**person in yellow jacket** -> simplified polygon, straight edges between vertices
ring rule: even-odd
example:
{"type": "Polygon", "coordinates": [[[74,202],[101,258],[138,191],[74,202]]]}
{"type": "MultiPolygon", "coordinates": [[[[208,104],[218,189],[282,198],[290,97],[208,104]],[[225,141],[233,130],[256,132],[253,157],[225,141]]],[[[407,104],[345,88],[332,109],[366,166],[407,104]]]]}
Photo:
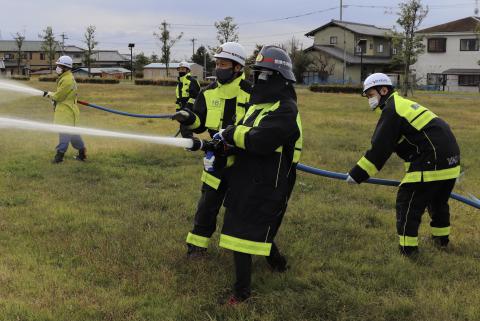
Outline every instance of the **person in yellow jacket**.
{"type": "MultiPolygon", "coordinates": [[[[201,90],[193,105],[193,109],[185,108],[176,113],[173,118],[180,122],[181,126],[197,134],[208,132],[211,137],[230,125],[238,124],[243,118],[246,112],[250,98],[251,83],[245,79],[244,71],[246,56],[245,48],[237,42],[226,42],[219,47],[215,55],[216,65],[215,73],[218,80],[201,90]]],[[[227,188],[226,178],[234,159],[233,155],[207,155],[204,159],[204,170],[201,177],[202,183],[201,194],[194,219],[194,225],[186,240],[187,244],[187,256],[191,258],[200,257],[205,255],[212,235],[216,228],[216,219],[223,202],[227,188]]]]}
{"type": "MultiPolygon", "coordinates": [[[[56,63],[56,72],[59,76],[57,82],[57,88],[55,92],[44,92],[43,96],[52,99],[54,107],[54,123],[59,125],[76,126],[79,120],[79,110],[77,104],[77,85],[71,70],[73,63],[72,58],[68,56],[61,56],[56,63]]],[[[71,143],[74,148],[78,150],[78,155],[74,158],[80,161],[85,161],[87,157],[85,145],[80,135],[73,135],[61,133],[59,136],[59,143],[56,148],[56,154],[52,162],[54,163],[58,163],[62,162],[69,145],[71,143]]]]}

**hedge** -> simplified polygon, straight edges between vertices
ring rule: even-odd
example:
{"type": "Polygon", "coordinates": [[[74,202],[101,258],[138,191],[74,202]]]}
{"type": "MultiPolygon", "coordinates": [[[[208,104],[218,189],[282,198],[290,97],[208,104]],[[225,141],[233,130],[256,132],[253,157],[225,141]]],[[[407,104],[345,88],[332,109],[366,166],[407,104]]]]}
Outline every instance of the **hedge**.
{"type": "MultiPolygon", "coordinates": [[[[77,83],[86,83],[107,84],[118,84],[121,82],[117,79],[105,78],[88,78],[80,77],[75,79],[77,83]]],[[[40,78],[39,76],[39,81],[48,82],[56,82],[57,78],[57,76],[41,76],[40,78]]]]}
{"type": "MultiPolygon", "coordinates": [[[[146,85],[165,86],[176,86],[177,84],[177,80],[175,79],[136,79],[135,82],[136,85],[146,85]]],[[[200,81],[199,80],[200,86],[205,86],[209,84],[209,82],[207,81],[202,81],[204,80],[200,81]]]]}
{"type": "Polygon", "coordinates": [[[18,75],[14,75],[10,78],[14,80],[25,81],[29,81],[30,79],[30,77],[28,76],[18,75]]]}
{"type": "Polygon", "coordinates": [[[319,85],[315,84],[310,86],[310,90],[314,92],[331,93],[356,93],[361,94],[362,92],[362,88],[361,86],[349,85],[319,85]]]}

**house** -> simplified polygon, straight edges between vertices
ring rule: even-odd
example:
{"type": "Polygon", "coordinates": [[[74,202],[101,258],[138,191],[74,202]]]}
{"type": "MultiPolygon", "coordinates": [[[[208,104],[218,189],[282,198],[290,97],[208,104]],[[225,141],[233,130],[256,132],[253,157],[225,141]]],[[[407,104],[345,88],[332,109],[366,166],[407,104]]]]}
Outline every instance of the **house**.
{"type": "Polygon", "coordinates": [[[308,37],[313,37],[314,42],[312,46],[303,51],[308,53],[314,61],[305,75],[304,82],[309,83],[327,82],[332,83],[359,83],[365,79],[369,74],[376,72],[381,72],[390,73],[396,71],[391,68],[392,62],[392,57],[396,52],[392,45],[392,33],[390,29],[380,28],[373,25],[335,20],[334,20],[305,34],[308,37]]]}
{"type": "Polygon", "coordinates": [[[106,67],[102,68],[91,68],[89,73],[87,68],[79,68],[74,70],[73,72],[76,76],[83,77],[87,77],[91,76],[95,77],[106,78],[125,79],[128,78],[131,72],[127,69],[119,67],[106,67]]]}
{"type": "Polygon", "coordinates": [[[423,42],[425,46],[425,52],[419,56],[417,62],[412,66],[412,70],[416,75],[417,83],[433,89],[451,91],[478,91],[480,86],[479,45],[480,17],[469,16],[465,18],[449,22],[424,29],[418,31],[417,34],[423,36],[423,42]]]}
{"type": "Polygon", "coordinates": [[[105,67],[121,67],[125,68],[130,67],[130,59],[121,54],[116,50],[95,50],[91,55],[92,60],[91,67],[98,67],[96,68],[105,67]]]}
{"type": "MultiPolygon", "coordinates": [[[[144,79],[154,79],[167,78],[167,71],[165,63],[152,63],[144,66],[144,79]]],[[[203,79],[203,73],[204,71],[202,66],[198,64],[194,63],[190,63],[191,73],[194,77],[200,80],[203,79]]],[[[179,66],[179,63],[170,63],[168,71],[168,77],[174,78],[178,77],[177,67],[179,66]]]]}
{"type": "MultiPolygon", "coordinates": [[[[35,72],[49,70],[50,68],[48,59],[42,48],[42,41],[38,41],[24,40],[22,47],[22,58],[20,61],[20,71],[18,67],[18,48],[15,40],[0,40],[0,59],[4,60],[5,73],[8,75],[19,74],[28,75],[35,72]]],[[[80,66],[82,62],[83,49],[75,46],[65,46],[63,54],[60,45],[57,46],[54,60],[59,59],[57,58],[64,54],[71,56],[74,62],[74,66],[80,66]]]]}

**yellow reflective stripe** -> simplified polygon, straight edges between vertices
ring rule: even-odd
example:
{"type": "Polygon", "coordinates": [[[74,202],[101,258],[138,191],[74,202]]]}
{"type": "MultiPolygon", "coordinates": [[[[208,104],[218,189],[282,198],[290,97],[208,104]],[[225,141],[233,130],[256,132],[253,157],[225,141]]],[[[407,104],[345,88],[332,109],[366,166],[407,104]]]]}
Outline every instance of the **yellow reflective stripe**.
{"type": "Polygon", "coordinates": [[[205,237],[197,235],[194,234],[189,232],[187,236],[186,242],[193,245],[204,248],[208,248],[210,238],[205,237]]]}
{"type": "Polygon", "coordinates": [[[418,246],[418,237],[414,237],[399,235],[399,242],[400,246],[418,246]]]}
{"type": "Polygon", "coordinates": [[[357,165],[359,166],[368,173],[369,176],[374,176],[378,171],[378,170],[375,165],[371,162],[365,157],[363,157],[358,161],[357,165]]]}
{"type": "Polygon", "coordinates": [[[411,172],[406,174],[400,184],[406,183],[421,182],[422,180],[422,173],[423,175],[423,182],[438,181],[452,179],[456,178],[460,176],[460,169],[461,171],[460,165],[453,168],[446,169],[434,171],[425,171],[411,172]]]}
{"type": "Polygon", "coordinates": [[[195,98],[189,98],[188,103],[194,104],[195,102],[195,98]]]}
{"type": "Polygon", "coordinates": [[[251,129],[251,127],[248,127],[243,125],[239,125],[235,128],[234,135],[234,140],[235,146],[239,147],[240,148],[245,149],[245,136],[251,129]]]}
{"type": "Polygon", "coordinates": [[[460,169],[461,171],[460,165],[457,166],[453,168],[452,168],[434,171],[431,171],[423,172],[423,179],[425,182],[434,181],[444,180],[456,178],[460,176],[460,169]]]}
{"type": "Polygon", "coordinates": [[[234,164],[235,160],[235,155],[231,155],[227,157],[227,162],[226,166],[227,168],[232,166],[234,164]]]}
{"type": "Polygon", "coordinates": [[[431,227],[431,232],[432,236],[446,236],[450,235],[450,226],[441,228],[435,227],[431,227]]]}
{"type": "Polygon", "coordinates": [[[201,123],[200,119],[196,114],[195,116],[195,120],[193,124],[187,126],[188,129],[196,129],[200,127],[201,123]]]}
{"type": "Polygon", "coordinates": [[[412,126],[418,130],[420,130],[426,125],[433,119],[437,117],[434,113],[428,110],[427,111],[417,118],[411,123],[412,126]]]}
{"type": "Polygon", "coordinates": [[[220,234],[220,241],[219,246],[228,249],[239,252],[256,255],[269,256],[270,254],[272,243],[267,243],[257,242],[238,238],[223,234],[220,234]]]}
{"type": "Polygon", "coordinates": [[[279,152],[279,153],[283,152],[283,146],[279,146],[275,151],[275,152],[279,152]]]}
{"type": "Polygon", "coordinates": [[[301,150],[295,150],[294,152],[293,161],[292,159],[293,163],[298,163],[300,161],[301,155],[301,150]]]}
{"type": "Polygon", "coordinates": [[[222,181],[218,178],[205,171],[204,170],[201,177],[201,181],[208,185],[216,190],[217,190],[221,182],[222,181]]]}
{"type": "Polygon", "coordinates": [[[405,162],[404,164],[405,170],[407,173],[409,169],[411,164],[410,162],[405,162]]]}

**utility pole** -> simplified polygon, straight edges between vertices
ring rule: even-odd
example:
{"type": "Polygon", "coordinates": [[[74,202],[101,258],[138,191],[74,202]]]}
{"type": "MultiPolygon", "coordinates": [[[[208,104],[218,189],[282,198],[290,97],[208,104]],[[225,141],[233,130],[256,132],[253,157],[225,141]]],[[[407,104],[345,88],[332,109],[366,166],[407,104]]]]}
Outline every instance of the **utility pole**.
{"type": "MultiPolygon", "coordinates": [[[[344,48],[343,56],[343,60],[342,79],[342,83],[345,84],[346,68],[346,30],[345,26],[341,26],[343,27],[343,50],[344,48]]],[[[343,22],[343,0],[340,0],[340,21],[343,22]]]]}
{"type": "Polygon", "coordinates": [[[196,54],[195,53],[195,42],[197,39],[195,38],[193,38],[189,40],[192,42],[193,49],[192,50],[192,55],[196,54]]]}
{"type": "Polygon", "coordinates": [[[63,32],[64,33],[60,34],[60,36],[62,39],[62,55],[66,54],[65,53],[65,40],[68,39],[69,39],[65,33],[63,32]]]}
{"type": "Polygon", "coordinates": [[[135,46],[135,44],[133,43],[129,43],[128,46],[130,49],[131,57],[130,61],[131,75],[131,80],[133,83],[133,49],[135,46]]]}

